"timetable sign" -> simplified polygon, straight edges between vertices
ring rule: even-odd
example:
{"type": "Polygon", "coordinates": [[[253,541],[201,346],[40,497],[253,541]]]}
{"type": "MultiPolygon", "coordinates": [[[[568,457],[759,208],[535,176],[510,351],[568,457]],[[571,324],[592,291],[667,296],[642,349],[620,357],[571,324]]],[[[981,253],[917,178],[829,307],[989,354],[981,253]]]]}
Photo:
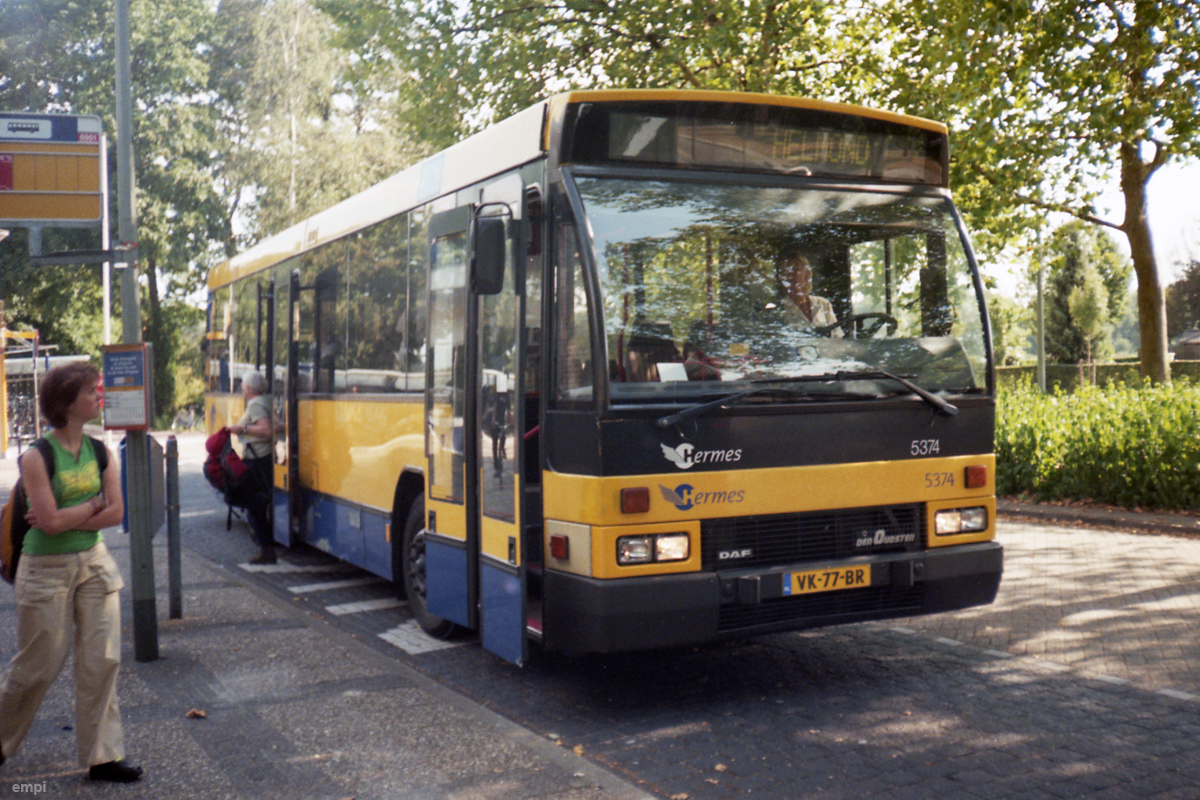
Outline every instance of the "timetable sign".
{"type": "Polygon", "coordinates": [[[101,120],[95,116],[86,116],[0,112],[0,222],[100,222],[103,206],[101,195],[105,165],[101,120]]]}
{"type": "Polygon", "coordinates": [[[103,405],[104,429],[109,430],[148,430],[152,423],[152,373],[150,344],[146,343],[107,345],[102,347],[104,396],[103,405]]]}

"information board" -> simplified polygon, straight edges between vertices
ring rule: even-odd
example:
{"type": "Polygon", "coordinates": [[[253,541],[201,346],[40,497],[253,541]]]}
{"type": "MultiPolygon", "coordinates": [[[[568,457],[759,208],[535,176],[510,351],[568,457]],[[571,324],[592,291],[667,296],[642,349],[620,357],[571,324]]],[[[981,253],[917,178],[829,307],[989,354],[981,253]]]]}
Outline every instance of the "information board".
{"type": "Polygon", "coordinates": [[[99,222],[102,214],[102,170],[106,167],[102,150],[102,127],[100,119],[94,116],[35,114],[0,112],[0,223],[62,222],[67,223],[99,222]]]}
{"type": "Polygon", "coordinates": [[[152,373],[149,342],[103,346],[104,418],[104,428],[111,430],[147,430],[152,422],[152,373]]]}

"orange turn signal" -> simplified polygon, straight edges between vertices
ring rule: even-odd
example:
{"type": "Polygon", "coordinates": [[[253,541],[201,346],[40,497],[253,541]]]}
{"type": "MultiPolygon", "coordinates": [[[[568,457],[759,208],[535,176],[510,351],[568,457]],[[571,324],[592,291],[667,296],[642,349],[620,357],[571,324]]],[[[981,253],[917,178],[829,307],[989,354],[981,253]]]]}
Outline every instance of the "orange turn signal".
{"type": "Polygon", "coordinates": [[[648,487],[621,488],[620,495],[621,511],[626,514],[645,513],[650,510],[650,492],[648,487]]]}
{"type": "Polygon", "coordinates": [[[967,466],[965,469],[965,487],[971,489],[986,487],[988,480],[987,466],[977,465],[975,466],[967,466]]]}
{"type": "Polygon", "coordinates": [[[569,559],[569,540],[567,536],[558,534],[554,534],[549,537],[550,551],[551,556],[556,559],[561,561],[565,561],[569,559]]]}

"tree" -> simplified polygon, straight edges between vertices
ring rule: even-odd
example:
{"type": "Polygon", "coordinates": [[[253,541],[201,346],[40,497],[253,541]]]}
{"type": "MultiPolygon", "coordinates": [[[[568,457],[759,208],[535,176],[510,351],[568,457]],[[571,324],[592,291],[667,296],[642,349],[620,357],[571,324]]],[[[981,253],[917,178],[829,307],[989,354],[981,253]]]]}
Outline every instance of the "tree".
{"type": "Polygon", "coordinates": [[[411,77],[398,98],[399,107],[419,120],[425,143],[442,148],[469,132],[523,108],[556,90],[614,85],[724,89],[806,95],[853,102],[868,97],[879,81],[882,18],[863,9],[847,12],[844,5],[823,0],[711,0],[707,2],[647,0],[633,4],[580,0],[482,0],[470,3],[412,0],[317,0],[339,23],[343,44],[367,64],[389,70],[399,67],[411,77]]]}
{"type": "Polygon", "coordinates": [[[991,294],[988,299],[989,313],[991,324],[994,355],[997,365],[1004,366],[1018,365],[1025,360],[1025,352],[1022,347],[1021,331],[1026,331],[1031,327],[1029,310],[1010,298],[997,294],[991,294]]]}
{"type": "Polygon", "coordinates": [[[1042,257],[1049,267],[1046,297],[1047,356],[1058,363],[1089,363],[1110,358],[1114,354],[1111,339],[1111,322],[1120,319],[1124,311],[1129,272],[1128,260],[1120,253],[1112,239],[1103,231],[1080,221],[1073,221],[1056,231],[1047,244],[1042,257]]]}
{"type": "MultiPolygon", "coordinates": [[[[340,200],[412,160],[412,149],[377,121],[373,83],[347,78],[346,57],[331,46],[329,21],[300,0],[224,0],[217,9],[209,0],[134,0],[131,8],[135,154],[140,272],[144,287],[143,338],[154,343],[157,411],[161,417],[173,411],[176,387],[190,385],[185,373],[203,374],[188,358],[199,351],[195,325],[199,312],[192,305],[214,261],[232,255],[240,246],[340,200]]],[[[0,108],[100,114],[108,131],[114,131],[115,87],[112,0],[4,0],[0,9],[0,108]]],[[[28,270],[22,233],[3,245],[5,295],[21,323],[41,330],[66,348],[96,354],[100,343],[101,282],[96,268],[28,270]]],[[[96,231],[56,231],[47,235],[46,249],[98,248],[96,231]]]]}
{"type": "MultiPolygon", "coordinates": [[[[212,190],[214,167],[211,115],[200,98],[208,77],[203,52],[211,33],[212,12],[206,0],[134,0],[131,10],[133,96],[137,105],[133,133],[138,195],[140,273],[146,282],[143,338],[155,343],[155,394],[160,416],[173,409],[175,358],[183,349],[196,349],[196,342],[182,342],[175,336],[180,318],[188,316],[186,298],[202,284],[210,242],[223,236],[222,199],[212,190]]],[[[0,107],[42,112],[99,114],[109,132],[114,131],[115,96],[114,23],[111,0],[5,0],[0,10],[0,107]]],[[[99,351],[100,279],[95,267],[33,271],[24,268],[27,251],[9,249],[7,270],[15,279],[4,287],[18,302],[27,324],[55,334],[60,344],[74,339],[75,349],[94,354],[99,351]],[[78,327],[97,334],[82,342],[61,329],[78,327]],[[64,313],[74,322],[63,326],[64,313]]],[[[62,243],[70,240],[75,248],[99,246],[97,231],[56,231],[46,240],[47,249],[64,249],[62,243]]]]}
{"type": "Polygon", "coordinates": [[[1200,327],[1200,260],[1192,260],[1184,269],[1180,278],[1167,287],[1166,308],[1169,336],[1173,339],[1185,331],[1200,327]]]}
{"type": "MultiPolygon", "coordinates": [[[[280,230],[363,189],[416,159],[417,153],[402,133],[404,127],[388,122],[375,78],[387,74],[384,68],[364,76],[332,42],[333,28],[329,19],[303,0],[222,0],[217,13],[217,32],[213,42],[210,88],[219,115],[224,165],[220,179],[228,204],[230,228],[236,220],[248,230],[238,245],[280,230]]],[[[237,249],[232,239],[228,241],[227,255],[237,249]]]]}
{"type": "Polygon", "coordinates": [[[1196,219],[1185,233],[1179,251],[1176,256],[1176,265],[1179,269],[1180,277],[1166,289],[1166,308],[1169,336],[1173,340],[1186,330],[1200,328],[1200,219],[1196,219]]]}
{"type": "MultiPolygon", "coordinates": [[[[103,341],[103,324],[100,309],[102,293],[101,276],[96,268],[66,267],[31,268],[28,264],[29,243],[27,230],[17,229],[0,246],[0,297],[4,302],[6,324],[13,330],[39,330],[42,345],[58,347],[57,352],[65,354],[84,353],[98,355],[103,341]],[[54,314],[46,314],[44,309],[54,309],[54,314]]],[[[45,232],[43,247],[48,251],[94,247],[95,243],[89,232],[65,229],[45,232]]]]}
{"type": "Polygon", "coordinates": [[[197,316],[186,300],[203,286],[213,242],[225,237],[224,199],[215,191],[213,177],[220,164],[214,156],[215,125],[211,108],[200,101],[208,80],[208,64],[203,52],[212,35],[213,15],[206,0],[177,0],[167,3],[139,0],[131,8],[134,39],[132,50],[134,93],[137,109],[134,118],[136,184],[138,191],[138,242],[148,312],[144,324],[144,338],[154,344],[156,414],[170,417],[176,409],[176,371],[183,368],[184,354],[197,349],[197,342],[186,342],[180,335],[197,316]]]}
{"type": "Polygon", "coordinates": [[[1042,212],[1061,212],[1122,233],[1129,243],[1136,274],[1142,372],[1156,382],[1168,381],[1164,300],[1146,214],[1146,184],[1168,161],[1200,153],[1200,7],[1195,0],[1028,0],[980,4],[963,0],[896,0],[891,20],[906,39],[890,75],[898,78],[892,91],[897,105],[950,120],[955,131],[956,193],[980,230],[995,230],[1004,235],[1039,226],[1042,212]],[[1117,178],[1125,203],[1122,221],[1101,219],[1094,202],[1102,184],[1117,178]]]}
{"type": "MultiPolygon", "coordinates": [[[[111,26],[112,15],[74,3],[28,0],[6,0],[0,4],[0,109],[61,112],[75,110],[74,97],[87,95],[87,88],[105,80],[103,67],[89,57],[99,46],[106,23],[111,26]]],[[[39,329],[44,343],[60,346],[60,351],[98,354],[102,339],[99,315],[102,288],[99,271],[93,268],[49,268],[37,270],[28,267],[29,239],[26,231],[18,229],[0,246],[0,295],[4,300],[7,321],[12,328],[39,329]]],[[[42,245],[47,250],[98,247],[100,238],[91,231],[76,229],[47,230],[42,245]]],[[[98,107],[89,100],[77,108],[80,113],[96,113],[98,107]]]]}
{"type": "Polygon", "coordinates": [[[1071,289],[1066,299],[1071,322],[1081,336],[1084,346],[1083,359],[1078,363],[1091,366],[1092,381],[1095,381],[1095,367],[1101,344],[1106,349],[1106,355],[1111,355],[1111,344],[1110,337],[1105,336],[1108,322],[1107,307],[1107,294],[1098,272],[1091,263],[1085,263],[1078,276],[1078,284],[1071,289]]]}

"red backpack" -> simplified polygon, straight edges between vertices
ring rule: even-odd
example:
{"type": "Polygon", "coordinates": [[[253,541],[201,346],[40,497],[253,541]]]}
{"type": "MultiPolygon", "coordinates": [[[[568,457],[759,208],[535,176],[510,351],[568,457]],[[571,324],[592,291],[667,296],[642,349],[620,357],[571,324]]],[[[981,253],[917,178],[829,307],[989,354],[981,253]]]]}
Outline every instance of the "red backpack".
{"type": "Polygon", "coordinates": [[[232,504],[239,491],[246,485],[249,469],[232,446],[231,434],[227,427],[223,427],[207,439],[206,448],[208,455],[203,468],[204,476],[210,484],[224,495],[227,501],[232,504]]]}

